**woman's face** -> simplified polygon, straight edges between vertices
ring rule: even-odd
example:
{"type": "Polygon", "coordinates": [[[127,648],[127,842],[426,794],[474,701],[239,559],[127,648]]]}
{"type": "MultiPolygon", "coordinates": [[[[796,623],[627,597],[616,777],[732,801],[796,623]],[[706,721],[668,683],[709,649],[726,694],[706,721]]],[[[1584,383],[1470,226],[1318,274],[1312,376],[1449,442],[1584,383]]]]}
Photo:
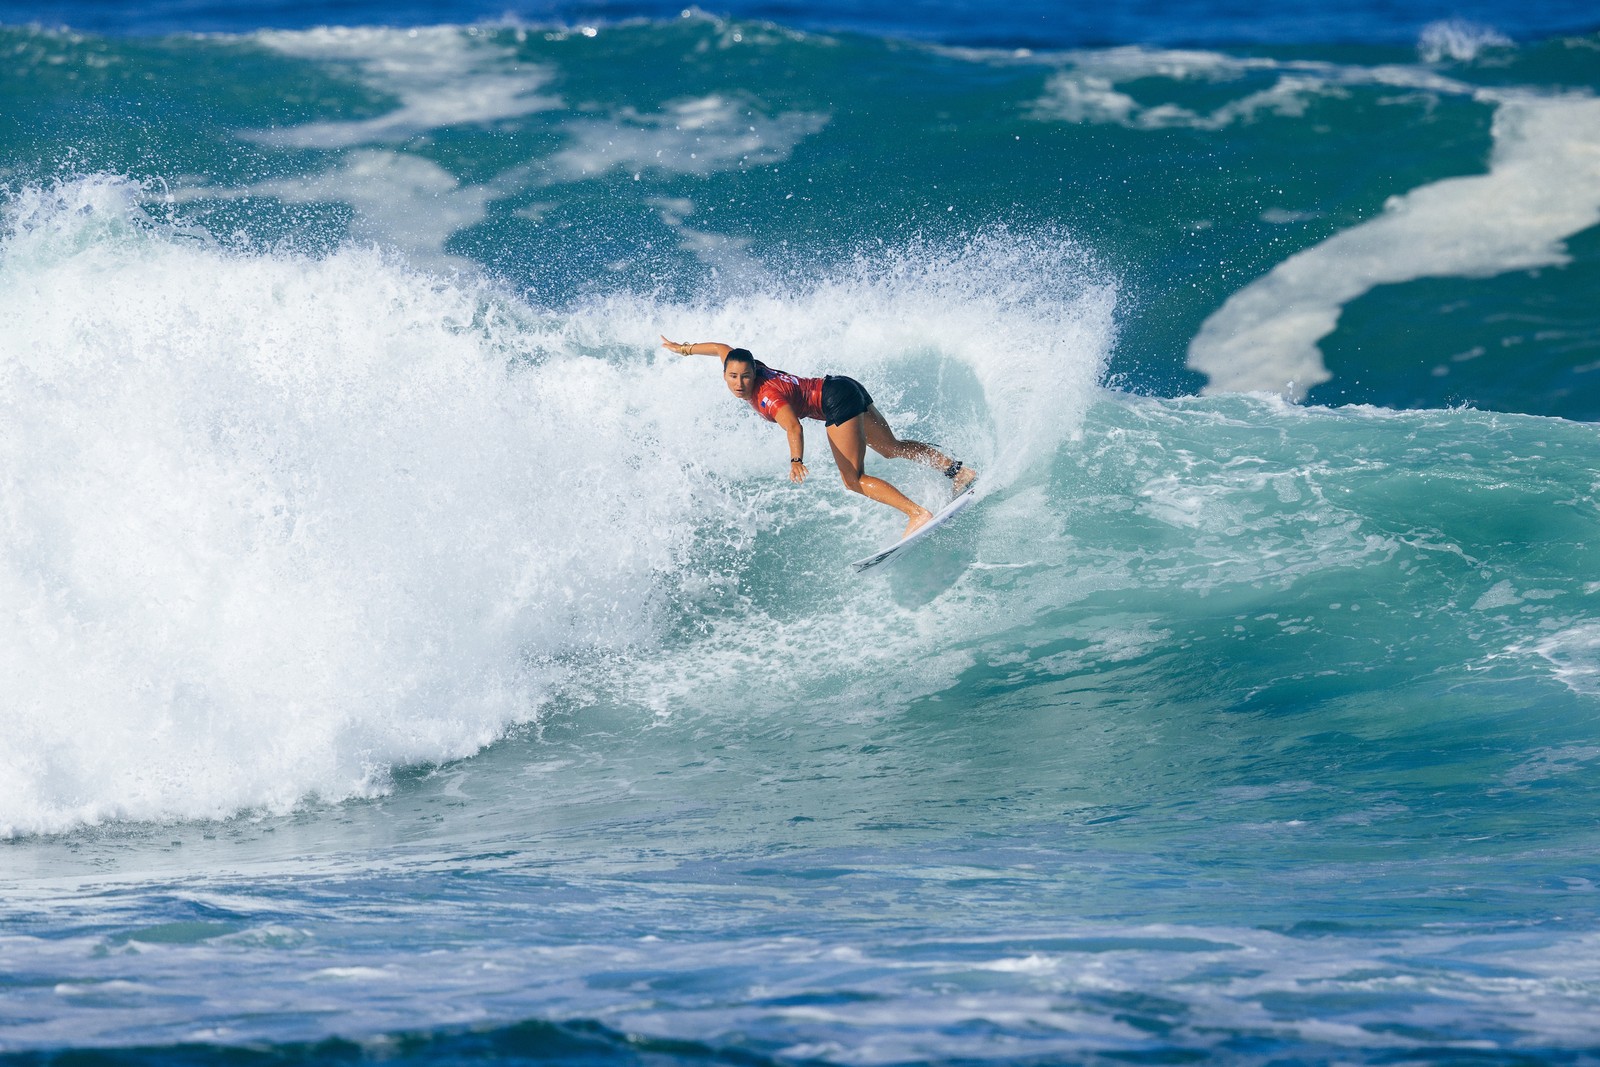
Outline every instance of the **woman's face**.
{"type": "Polygon", "coordinates": [[[743,400],[747,400],[752,396],[756,386],[756,375],[753,363],[744,361],[728,361],[724,366],[724,380],[733,395],[743,400]]]}

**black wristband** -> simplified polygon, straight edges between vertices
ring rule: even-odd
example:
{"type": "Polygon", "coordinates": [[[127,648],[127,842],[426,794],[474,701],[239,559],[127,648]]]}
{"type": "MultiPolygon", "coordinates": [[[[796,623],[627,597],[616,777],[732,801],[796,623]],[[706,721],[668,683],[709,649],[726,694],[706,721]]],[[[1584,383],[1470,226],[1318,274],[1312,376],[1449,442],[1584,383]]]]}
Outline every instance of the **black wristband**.
{"type": "Polygon", "coordinates": [[[803,463],[803,459],[799,458],[792,458],[790,463],[803,463]]]}

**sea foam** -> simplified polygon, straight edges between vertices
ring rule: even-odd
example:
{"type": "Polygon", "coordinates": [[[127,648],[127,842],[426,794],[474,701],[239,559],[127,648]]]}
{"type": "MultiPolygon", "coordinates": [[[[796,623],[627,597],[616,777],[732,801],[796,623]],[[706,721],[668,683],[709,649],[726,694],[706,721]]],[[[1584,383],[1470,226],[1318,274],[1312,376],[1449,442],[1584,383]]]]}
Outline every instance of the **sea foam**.
{"type": "Polygon", "coordinates": [[[1204,322],[1189,346],[1188,365],[1208,376],[1208,391],[1276,391],[1297,400],[1329,377],[1318,343],[1335,329],[1345,305],[1377,286],[1437,276],[1485,277],[1511,271],[1562,265],[1570,260],[1562,241],[1600,221],[1600,102],[1581,94],[1552,96],[1517,90],[1484,91],[1478,97],[1497,106],[1492,128],[1494,143],[1487,174],[1447,178],[1390,198],[1379,215],[1293,255],[1234,294],[1204,322]]]}
{"type": "Polygon", "coordinates": [[[620,368],[562,348],[559,327],[488,291],[419,275],[373,251],[344,251],[322,259],[231,253],[151,224],[136,205],[140,190],[121,180],[91,179],[24,193],[11,202],[0,267],[0,399],[7,431],[0,438],[0,590],[8,609],[0,623],[8,727],[0,746],[0,833],[47,831],[110,818],[216,817],[246,808],[286,809],[310,793],[332,799],[381,790],[392,766],[465,756],[533,715],[564,651],[643,641],[662,598],[692,577],[690,513],[715,518],[717,493],[657,443],[672,434],[630,403],[620,368]]]}
{"type": "Polygon", "coordinates": [[[349,72],[366,87],[397,100],[397,107],[370,119],[321,122],[254,132],[248,136],[264,144],[302,148],[333,149],[369,144],[399,142],[442,127],[489,124],[563,106],[560,98],[539,92],[555,77],[550,69],[518,60],[514,50],[499,35],[474,27],[435,26],[423,28],[327,27],[301,31],[263,31],[243,40],[289,56],[349,72]]]}
{"type": "Polygon", "coordinates": [[[1490,27],[1458,19],[1436,21],[1424,27],[1419,36],[1417,47],[1418,56],[1425,62],[1436,63],[1446,58],[1464,62],[1473,60],[1484,48],[1504,48],[1513,45],[1509,38],[1490,27]]]}

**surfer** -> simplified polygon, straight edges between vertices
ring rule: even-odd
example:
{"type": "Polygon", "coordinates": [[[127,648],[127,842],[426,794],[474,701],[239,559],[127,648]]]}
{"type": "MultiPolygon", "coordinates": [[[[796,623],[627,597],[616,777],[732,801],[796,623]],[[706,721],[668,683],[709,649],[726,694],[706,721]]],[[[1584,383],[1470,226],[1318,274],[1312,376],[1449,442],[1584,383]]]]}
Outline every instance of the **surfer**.
{"type": "Polygon", "coordinates": [[[908,519],[904,537],[933,518],[932,512],[909,499],[888,481],[865,474],[864,463],[867,446],[885,458],[909,459],[939,470],[950,480],[956,496],[969,487],[978,474],[925,442],[898,439],[862,384],[849,377],[802,378],[766,366],[747,350],[715,342],[679,343],[661,336],[662,346],[683,356],[702,354],[716,357],[722,362],[724,382],[734,396],[749,403],[763,418],[782,427],[788,435],[791,455],[790,480],[802,484],[809,472],[804,460],[804,434],[800,419],[824,421],[827,438],[843,483],[848,489],[900,510],[908,519]]]}

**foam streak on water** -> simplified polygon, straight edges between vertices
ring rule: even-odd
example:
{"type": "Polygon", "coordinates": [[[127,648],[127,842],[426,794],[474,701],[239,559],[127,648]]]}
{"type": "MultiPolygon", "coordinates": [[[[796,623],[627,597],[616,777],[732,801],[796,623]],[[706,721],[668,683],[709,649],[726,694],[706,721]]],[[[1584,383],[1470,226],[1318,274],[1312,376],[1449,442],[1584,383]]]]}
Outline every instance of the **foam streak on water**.
{"type": "Polygon", "coordinates": [[[1290,258],[1233,296],[1203,325],[1189,347],[1188,365],[1207,374],[1213,391],[1279,391],[1297,400],[1330,377],[1316,344],[1336,328],[1342,307],[1377,286],[1432,276],[1485,276],[1570,262],[1561,241],[1600,222],[1600,103],[1587,94],[1555,97],[1517,93],[1484,95],[1497,106],[1494,122],[1495,145],[1488,174],[1443,180],[1388,200],[1381,215],[1290,258]]]}

